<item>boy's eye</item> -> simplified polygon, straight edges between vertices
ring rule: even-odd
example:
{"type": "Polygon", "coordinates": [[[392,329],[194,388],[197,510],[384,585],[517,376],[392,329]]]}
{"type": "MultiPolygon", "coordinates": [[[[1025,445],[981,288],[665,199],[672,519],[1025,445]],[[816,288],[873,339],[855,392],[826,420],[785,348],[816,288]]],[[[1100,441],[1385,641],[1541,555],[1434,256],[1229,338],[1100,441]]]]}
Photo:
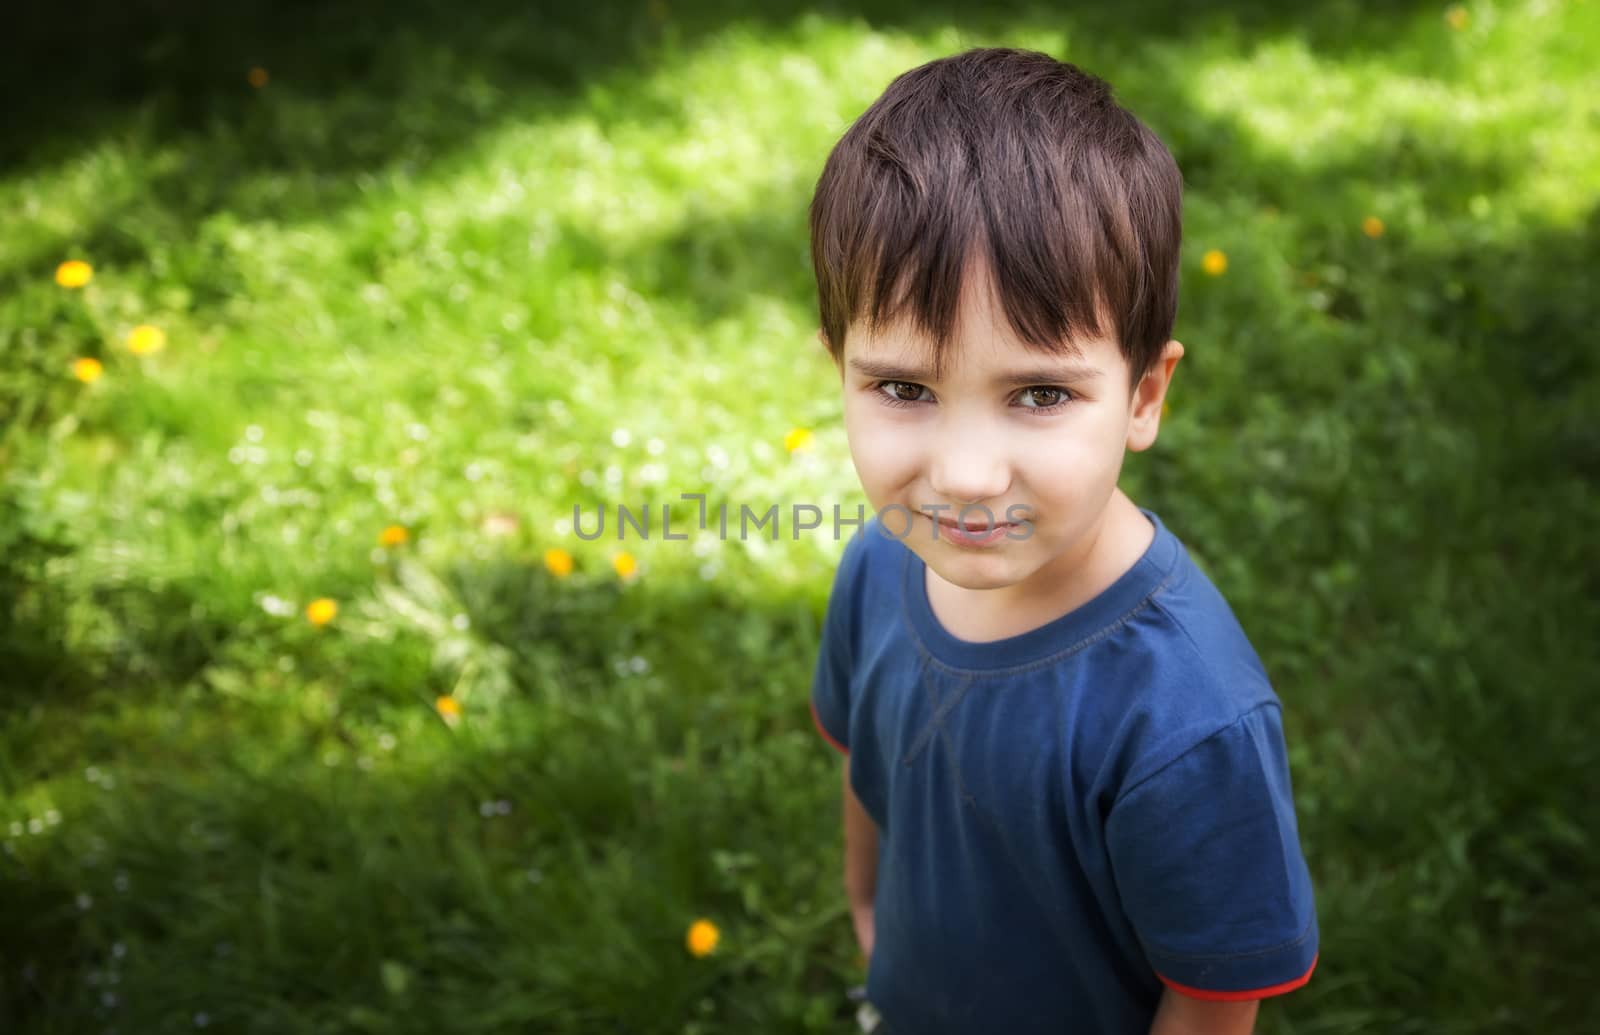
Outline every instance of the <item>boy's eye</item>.
{"type": "Polygon", "coordinates": [[[1024,389],[1020,397],[1024,402],[1024,408],[1048,408],[1058,405],[1066,400],[1067,394],[1064,389],[1045,386],[1035,386],[1024,389]]]}
{"type": "Polygon", "coordinates": [[[885,381],[878,384],[878,389],[887,396],[888,401],[902,403],[913,403],[921,400],[922,393],[926,391],[925,387],[911,382],[895,381],[885,381]]]}

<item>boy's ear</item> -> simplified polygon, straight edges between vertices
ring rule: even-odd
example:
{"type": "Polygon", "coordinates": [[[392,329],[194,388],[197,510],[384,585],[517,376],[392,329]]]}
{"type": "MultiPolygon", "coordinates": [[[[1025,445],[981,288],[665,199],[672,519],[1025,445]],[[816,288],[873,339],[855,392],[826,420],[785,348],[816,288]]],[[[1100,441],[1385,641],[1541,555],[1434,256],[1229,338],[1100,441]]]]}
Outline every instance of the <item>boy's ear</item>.
{"type": "Polygon", "coordinates": [[[1177,364],[1184,354],[1184,347],[1179,341],[1171,340],[1166,344],[1160,357],[1135,388],[1131,402],[1131,416],[1126,445],[1130,451],[1142,451],[1154,444],[1158,433],[1165,397],[1177,364]]]}

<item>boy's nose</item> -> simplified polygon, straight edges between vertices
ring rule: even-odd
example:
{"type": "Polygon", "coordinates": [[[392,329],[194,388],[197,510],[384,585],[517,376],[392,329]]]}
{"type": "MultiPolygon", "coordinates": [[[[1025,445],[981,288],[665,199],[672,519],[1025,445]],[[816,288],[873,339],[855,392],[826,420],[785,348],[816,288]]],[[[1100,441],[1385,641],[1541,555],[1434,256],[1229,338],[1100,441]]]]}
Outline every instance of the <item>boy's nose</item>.
{"type": "Polygon", "coordinates": [[[992,502],[1002,499],[1009,488],[1011,478],[1009,461],[1002,450],[971,436],[934,442],[929,472],[930,487],[942,498],[934,502],[946,502],[956,505],[992,502]]]}

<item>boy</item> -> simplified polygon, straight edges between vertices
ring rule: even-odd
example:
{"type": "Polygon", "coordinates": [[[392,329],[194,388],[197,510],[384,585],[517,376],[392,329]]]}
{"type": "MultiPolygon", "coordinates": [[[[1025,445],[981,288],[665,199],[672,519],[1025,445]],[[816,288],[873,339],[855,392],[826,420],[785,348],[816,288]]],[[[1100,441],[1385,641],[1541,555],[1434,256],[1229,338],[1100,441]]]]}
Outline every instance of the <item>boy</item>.
{"type": "Polygon", "coordinates": [[[1250,1033],[1260,999],[1304,985],[1317,962],[1318,933],[1311,882],[1299,845],[1278,698],[1229,606],[1154,512],[1135,505],[1116,485],[1124,454],[1154,444],[1166,390],[1184,347],[1169,338],[1176,312],[1182,176],[1156,135],[1113,101],[1105,81],[1037,52],[987,47],[936,60],[899,76],[845,134],[827,160],[810,211],[823,343],[840,369],[851,458],[875,514],[848,543],[832,588],[810,700],[819,732],[844,755],[845,886],[868,971],[867,994],[893,1035],[956,1033],[1250,1033]]]}

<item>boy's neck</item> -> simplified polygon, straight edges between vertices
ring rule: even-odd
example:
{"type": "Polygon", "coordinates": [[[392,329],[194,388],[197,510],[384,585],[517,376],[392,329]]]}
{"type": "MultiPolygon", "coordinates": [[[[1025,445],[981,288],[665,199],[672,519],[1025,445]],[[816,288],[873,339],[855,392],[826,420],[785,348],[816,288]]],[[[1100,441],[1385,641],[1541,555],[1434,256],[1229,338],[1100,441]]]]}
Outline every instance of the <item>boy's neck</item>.
{"type": "Polygon", "coordinates": [[[1119,488],[1115,488],[1099,519],[1074,547],[1014,586],[988,590],[969,590],[947,582],[928,567],[925,576],[929,604],[940,624],[958,639],[985,643],[1024,634],[1068,613],[1095,598],[1129,570],[1145,552],[1156,535],[1154,525],[1119,488]]]}

